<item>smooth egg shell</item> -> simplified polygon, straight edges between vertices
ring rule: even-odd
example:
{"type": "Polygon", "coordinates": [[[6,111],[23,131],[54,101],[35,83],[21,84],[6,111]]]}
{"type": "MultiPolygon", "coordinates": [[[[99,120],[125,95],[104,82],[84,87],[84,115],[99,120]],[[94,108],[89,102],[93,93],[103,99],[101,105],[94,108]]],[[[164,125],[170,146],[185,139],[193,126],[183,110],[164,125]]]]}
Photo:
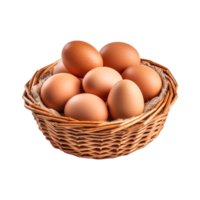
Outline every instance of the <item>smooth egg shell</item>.
{"type": "Polygon", "coordinates": [[[103,59],[103,62],[104,66],[110,67],[116,70],[120,73],[121,73],[127,68],[134,65],[139,65],[140,63],[140,58],[139,54],[135,48],[130,45],[126,43],[120,42],[115,42],[105,45],[100,51],[100,53],[103,59]]]}
{"type": "Polygon", "coordinates": [[[106,121],[108,117],[108,111],[105,102],[100,98],[92,94],[84,93],[80,94],[79,94],[73,97],[67,102],[65,106],[64,111],[65,116],[69,117],[82,121],[106,121]]]}
{"type": "Polygon", "coordinates": [[[71,74],[65,73],[60,73],[50,77],[50,78],[45,81],[41,89],[41,98],[43,102],[46,107],[54,109],[58,111],[63,111],[66,103],[69,99],[75,95],[80,93],[81,91],[81,82],[78,78],[71,74]]]}
{"type": "Polygon", "coordinates": [[[111,89],[118,81],[122,80],[122,78],[120,74],[115,70],[111,68],[107,67],[99,67],[89,71],[85,76],[83,80],[83,87],[85,92],[88,93],[94,94],[98,96],[104,100],[107,100],[108,95],[111,89]]]}
{"type": "Polygon", "coordinates": [[[108,97],[108,102],[107,100],[109,110],[111,115],[113,119],[124,119],[139,115],[143,113],[144,107],[144,101],[143,96],[138,86],[133,82],[129,80],[122,80],[117,83],[114,86],[111,90],[108,97]]]}
{"type": "Polygon", "coordinates": [[[131,80],[138,85],[143,95],[144,99],[145,102],[155,97],[159,94],[162,87],[162,82],[160,77],[157,72],[156,72],[152,69],[144,65],[139,65],[135,66],[132,66],[126,69],[122,74],[123,79],[127,79],[131,80]]]}
{"type": "Polygon", "coordinates": [[[74,41],[67,43],[64,47],[62,51],[62,60],[64,65],[70,73],[71,73],[79,77],[84,77],[85,74],[92,69],[98,67],[103,66],[103,61],[101,56],[99,52],[91,45],[85,42],[81,41],[74,41]]]}
{"type": "MultiPolygon", "coordinates": [[[[61,73],[69,73],[70,75],[70,73],[67,69],[63,64],[62,60],[60,60],[54,67],[53,71],[53,75],[61,73]]],[[[81,83],[81,93],[85,93],[84,92],[82,85],[83,78],[78,77],[76,77],[80,79],[81,83]]]]}

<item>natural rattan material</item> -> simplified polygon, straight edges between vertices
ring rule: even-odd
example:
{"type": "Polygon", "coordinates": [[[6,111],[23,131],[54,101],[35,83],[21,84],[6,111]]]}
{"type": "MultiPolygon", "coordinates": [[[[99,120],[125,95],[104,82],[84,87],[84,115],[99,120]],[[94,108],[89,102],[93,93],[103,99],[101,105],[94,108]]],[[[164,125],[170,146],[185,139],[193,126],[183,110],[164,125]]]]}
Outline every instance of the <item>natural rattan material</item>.
{"type": "Polygon", "coordinates": [[[170,109],[177,99],[177,91],[178,85],[175,79],[169,70],[163,66],[149,60],[143,59],[141,60],[146,61],[162,69],[168,82],[168,90],[166,96],[159,102],[155,108],[137,117],[125,120],[120,120],[108,122],[100,122],[80,121],[66,117],[56,115],[38,105],[31,94],[31,88],[37,84],[39,77],[52,69],[56,65],[58,61],[41,69],[35,73],[31,80],[25,85],[25,91],[22,98],[24,99],[26,108],[32,111],[34,117],[38,124],[39,128],[55,148],[58,148],[66,153],[81,157],[98,159],[119,157],[117,156],[125,155],[144,147],[158,136],[164,125],[170,109]]]}

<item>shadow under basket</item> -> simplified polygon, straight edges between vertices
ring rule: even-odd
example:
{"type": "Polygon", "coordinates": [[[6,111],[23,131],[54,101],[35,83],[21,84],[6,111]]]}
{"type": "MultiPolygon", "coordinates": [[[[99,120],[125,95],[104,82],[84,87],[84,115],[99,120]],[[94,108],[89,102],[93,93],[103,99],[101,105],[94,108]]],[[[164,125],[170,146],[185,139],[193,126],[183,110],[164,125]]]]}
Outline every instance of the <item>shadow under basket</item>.
{"type": "Polygon", "coordinates": [[[25,107],[31,111],[40,129],[46,138],[51,143],[53,147],[58,148],[64,152],[70,154],[80,157],[98,159],[112,158],[132,153],[132,152],[144,147],[158,136],[164,125],[170,109],[177,99],[177,91],[178,85],[175,79],[169,70],[163,66],[152,61],[144,59],[140,61],[146,61],[162,69],[168,82],[168,90],[166,96],[159,102],[155,108],[137,117],[131,118],[129,119],[106,122],[80,121],[66,117],[56,115],[38,105],[31,94],[31,88],[38,83],[39,77],[43,75],[54,67],[57,62],[47,66],[37,71],[32,78],[25,86],[25,90],[23,96],[25,107]]]}

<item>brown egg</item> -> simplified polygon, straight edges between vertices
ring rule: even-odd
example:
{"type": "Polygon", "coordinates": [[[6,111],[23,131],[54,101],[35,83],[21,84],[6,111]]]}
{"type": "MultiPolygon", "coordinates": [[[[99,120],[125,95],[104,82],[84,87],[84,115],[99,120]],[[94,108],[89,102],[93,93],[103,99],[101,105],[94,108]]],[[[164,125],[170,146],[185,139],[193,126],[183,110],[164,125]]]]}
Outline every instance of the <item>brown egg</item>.
{"type": "Polygon", "coordinates": [[[53,75],[60,73],[70,73],[63,64],[61,59],[54,67],[53,71],[53,75]]]}
{"type": "Polygon", "coordinates": [[[64,111],[65,116],[69,117],[82,121],[106,121],[108,117],[108,111],[105,102],[100,98],[92,94],[84,93],[83,94],[79,94],[73,97],[67,102],[65,106],[64,111]]]}
{"type": "Polygon", "coordinates": [[[62,60],[64,65],[70,73],[71,73],[79,77],[84,77],[85,74],[92,69],[98,67],[103,66],[103,62],[102,58],[100,54],[94,47],[87,43],[82,41],[74,41],[67,43],[64,47],[62,51],[62,60]]]}
{"type": "MultiPolygon", "coordinates": [[[[53,70],[53,75],[61,73],[69,73],[70,75],[70,73],[63,64],[61,59],[55,66],[53,70]]],[[[78,77],[76,77],[80,79],[81,83],[81,92],[79,93],[84,93],[84,91],[82,85],[83,78],[78,77]]]]}
{"type": "Polygon", "coordinates": [[[141,91],[143,95],[144,99],[145,102],[155,97],[159,94],[162,87],[162,82],[160,76],[152,69],[146,66],[142,65],[138,65],[136,66],[132,66],[128,68],[122,73],[122,77],[125,79],[127,79],[131,80],[137,84],[141,91]]]}
{"type": "Polygon", "coordinates": [[[81,91],[81,82],[78,78],[71,74],[65,73],[61,73],[52,76],[44,82],[44,83],[41,89],[41,98],[45,106],[49,108],[52,108],[58,111],[63,111],[66,103],[69,99],[75,95],[80,93],[81,91]]]}
{"type": "Polygon", "coordinates": [[[114,86],[111,90],[108,97],[108,101],[107,101],[110,113],[113,119],[124,119],[139,115],[143,113],[144,107],[144,100],[141,92],[138,86],[133,82],[129,80],[122,80],[117,83],[114,86]]]}
{"type": "Polygon", "coordinates": [[[107,67],[100,67],[93,69],[88,72],[83,79],[83,87],[85,92],[88,93],[94,94],[98,96],[104,100],[107,100],[108,95],[111,89],[118,81],[122,80],[122,78],[120,74],[115,70],[111,68],[107,67]]]}
{"type": "Polygon", "coordinates": [[[106,45],[100,50],[100,53],[103,59],[103,62],[104,66],[110,67],[116,70],[120,73],[121,73],[127,68],[134,65],[139,65],[140,63],[140,58],[139,54],[135,48],[128,44],[120,42],[114,42],[106,45]]]}

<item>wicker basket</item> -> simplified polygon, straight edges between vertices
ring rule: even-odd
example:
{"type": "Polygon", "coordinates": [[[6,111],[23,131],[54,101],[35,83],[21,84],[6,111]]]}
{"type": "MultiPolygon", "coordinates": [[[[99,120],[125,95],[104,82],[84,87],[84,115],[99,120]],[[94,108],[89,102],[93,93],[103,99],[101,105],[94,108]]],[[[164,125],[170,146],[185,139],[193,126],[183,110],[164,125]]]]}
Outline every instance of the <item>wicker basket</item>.
{"type": "Polygon", "coordinates": [[[155,108],[148,112],[132,119],[123,120],[107,122],[100,122],[80,121],[69,118],[56,115],[47,110],[40,107],[33,98],[31,94],[31,87],[37,84],[39,77],[52,69],[58,61],[41,69],[35,73],[31,80],[25,85],[25,90],[23,97],[27,109],[31,110],[34,117],[38,124],[39,128],[54,147],[58,148],[66,153],[75,155],[79,157],[99,159],[112,158],[129,154],[132,152],[144,147],[158,136],[164,125],[170,109],[177,99],[177,90],[178,86],[176,80],[168,69],[150,60],[142,59],[142,61],[146,61],[162,69],[167,79],[169,88],[166,95],[158,104],[155,108]]]}

